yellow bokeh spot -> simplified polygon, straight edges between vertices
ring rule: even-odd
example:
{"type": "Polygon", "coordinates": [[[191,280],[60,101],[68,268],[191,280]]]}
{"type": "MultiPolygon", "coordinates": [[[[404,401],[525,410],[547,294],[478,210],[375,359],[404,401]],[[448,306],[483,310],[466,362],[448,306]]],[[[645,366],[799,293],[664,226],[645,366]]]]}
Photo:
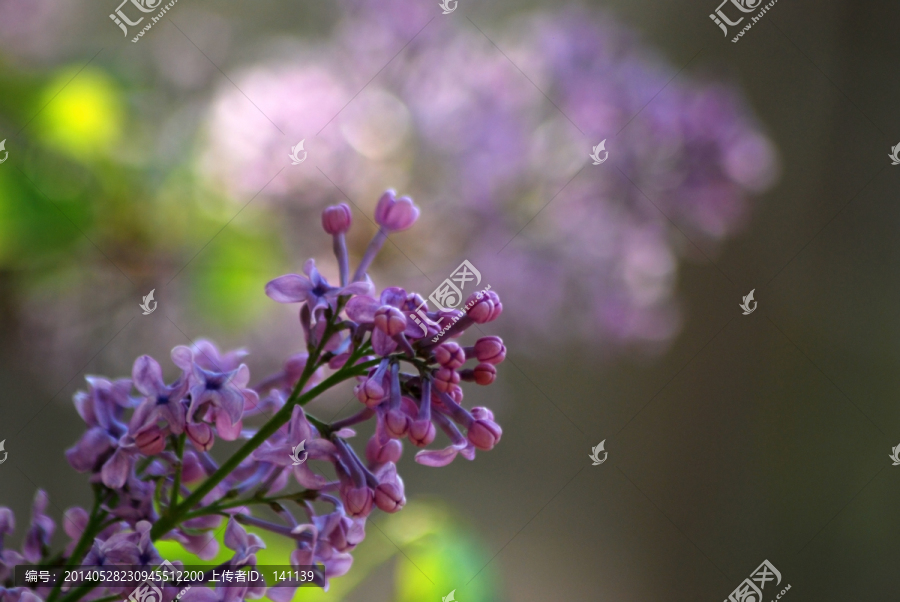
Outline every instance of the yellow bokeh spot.
{"type": "Polygon", "coordinates": [[[45,88],[39,105],[44,107],[36,119],[39,135],[46,143],[78,158],[86,158],[109,150],[120,134],[123,119],[120,94],[113,80],[102,71],[89,68],[69,68],[58,73],[45,88]]]}

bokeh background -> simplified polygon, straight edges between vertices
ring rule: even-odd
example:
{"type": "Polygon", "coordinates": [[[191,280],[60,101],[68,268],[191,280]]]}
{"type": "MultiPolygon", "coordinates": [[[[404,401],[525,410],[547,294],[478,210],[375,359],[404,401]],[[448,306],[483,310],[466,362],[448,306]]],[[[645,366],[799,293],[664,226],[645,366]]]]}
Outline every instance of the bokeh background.
{"type": "MultiPolygon", "coordinates": [[[[303,346],[294,308],[273,304],[262,293],[264,283],[315,256],[325,275],[336,272],[317,215],[326,204],[348,202],[355,213],[350,252],[357,258],[375,229],[370,219],[378,195],[389,186],[416,199],[424,214],[415,228],[392,237],[372,272],[378,286],[401,285],[427,294],[466,258],[503,298],[505,312],[495,325],[511,350],[494,387],[467,392],[467,401],[492,407],[504,429],[503,442],[490,453],[440,469],[416,465],[408,451],[400,465],[410,503],[399,515],[374,514],[352,570],[326,593],[300,589],[297,600],[435,601],[455,588],[460,601],[723,599],[766,558],[778,567],[797,600],[892,599],[900,554],[897,470],[886,456],[900,441],[897,357],[898,176],[886,154],[900,141],[897,5],[872,1],[781,1],[735,45],[708,19],[717,2],[466,2],[445,16],[435,0],[319,3],[181,0],[135,44],[108,19],[117,3],[0,0],[0,136],[10,157],[0,167],[0,429],[10,458],[0,466],[0,498],[24,523],[35,488],[48,490],[54,513],[89,500],[89,488],[62,456],[84,429],[70,401],[86,374],[127,375],[137,354],[165,358],[170,348],[204,336],[226,347],[247,347],[252,373],[264,376],[303,346]],[[143,317],[137,303],[153,288],[160,310],[143,317]],[[744,317],[737,304],[753,288],[760,309],[744,317]],[[592,467],[587,454],[604,439],[609,461],[592,467]],[[587,155],[603,139],[610,159],[595,167],[587,155]],[[309,159],[294,166],[287,154],[302,139],[309,159]]],[[[313,403],[309,411],[324,419],[352,412],[350,387],[313,403]]],[[[279,564],[287,552],[272,540],[263,564],[279,564]]]]}

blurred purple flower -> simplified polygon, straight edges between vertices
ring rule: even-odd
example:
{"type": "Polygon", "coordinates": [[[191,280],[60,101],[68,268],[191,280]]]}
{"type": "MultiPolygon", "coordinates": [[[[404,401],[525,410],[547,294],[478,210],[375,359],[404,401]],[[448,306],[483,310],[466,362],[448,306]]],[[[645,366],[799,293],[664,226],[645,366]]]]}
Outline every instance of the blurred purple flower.
{"type": "MultiPolygon", "coordinates": [[[[456,28],[450,20],[431,20],[429,12],[411,0],[393,0],[375,5],[346,1],[346,14],[314,62],[330,64],[344,79],[311,76],[313,60],[296,59],[289,65],[248,69],[240,89],[264,80],[251,95],[276,108],[291,105],[299,78],[309,84],[302,99],[334,99],[338,90],[363,89],[346,107],[320,103],[315,108],[319,129],[312,161],[350,197],[366,198],[388,178],[405,181],[436,209],[423,226],[432,229],[431,246],[419,250],[435,261],[465,252],[507,299],[529,299],[509,306],[515,331],[555,339],[580,337],[590,341],[660,344],[670,340],[679,330],[680,313],[675,299],[678,263],[686,252],[672,221],[692,241],[710,249],[742,227],[749,213],[749,196],[769,188],[777,175],[776,152],[732,87],[683,76],[671,82],[674,69],[645,48],[634,34],[602,13],[581,8],[528,14],[492,29],[456,28]],[[602,167],[589,165],[589,149],[606,138],[611,161],[602,167]],[[448,236],[445,225],[450,217],[465,225],[448,236]],[[536,282],[543,282],[544,295],[532,295],[536,282]],[[278,69],[285,73],[284,82],[270,76],[278,69]],[[379,72],[379,79],[366,86],[370,75],[379,72]]],[[[225,142],[208,146],[215,174],[227,171],[229,180],[263,179],[252,174],[275,173],[284,161],[283,152],[248,159],[225,142]]],[[[339,194],[317,171],[299,170],[277,178],[266,192],[271,198],[302,190],[306,199],[339,194]]],[[[229,89],[215,101],[209,129],[221,137],[240,130],[237,121],[254,120],[252,108],[229,89]],[[227,101],[233,112],[222,112],[227,101]]],[[[405,220],[387,221],[391,202],[361,207],[389,230],[405,220]]],[[[257,193],[258,189],[232,188],[234,196],[257,193]]],[[[307,132],[308,115],[295,120],[307,132]]]]}

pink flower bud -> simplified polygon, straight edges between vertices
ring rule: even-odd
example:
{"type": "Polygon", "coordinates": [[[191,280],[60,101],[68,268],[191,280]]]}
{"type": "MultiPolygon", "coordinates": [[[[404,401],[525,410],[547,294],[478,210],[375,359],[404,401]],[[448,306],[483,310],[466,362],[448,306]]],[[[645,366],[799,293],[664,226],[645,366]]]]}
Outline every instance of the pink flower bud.
{"type": "Polygon", "coordinates": [[[502,312],[503,308],[499,295],[495,292],[491,290],[486,293],[490,300],[492,301],[494,308],[489,320],[489,321],[493,321],[497,319],[502,312]]]}
{"type": "Polygon", "coordinates": [[[385,429],[390,436],[397,439],[405,437],[408,431],[410,419],[408,415],[401,410],[392,410],[388,411],[385,417],[385,429]]]}
{"type": "Polygon", "coordinates": [[[406,318],[402,312],[397,308],[389,305],[383,305],[377,309],[374,315],[374,325],[381,330],[390,336],[394,336],[404,332],[407,323],[406,318]]]}
{"type": "Polygon", "coordinates": [[[451,385],[446,392],[457,404],[461,403],[464,397],[464,392],[461,386],[457,385],[451,385]]]}
{"type": "Polygon", "coordinates": [[[374,501],[376,506],[383,511],[389,513],[393,513],[401,510],[406,503],[406,499],[404,493],[404,485],[402,479],[396,474],[396,470],[389,473],[390,477],[382,480],[376,489],[374,495],[374,501]]]}
{"type": "Polygon", "coordinates": [[[436,361],[444,367],[451,369],[455,369],[460,367],[466,362],[465,353],[459,345],[455,342],[447,342],[436,347],[434,351],[436,361]]]}
{"type": "Polygon", "coordinates": [[[436,436],[436,430],[433,424],[430,420],[415,420],[410,422],[408,433],[410,442],[419,447],[424,447],[432,443],[436,436]]]}
{"type": "Polygon", "coordinates": [[[348,515],[352,517],[363,517],[368,516],[371,512],[373,504],[373,490],[367,487],[355,488],[357,487],[348,486],[341,489],[341,495],[348,515]]]}
{"type": "Polygon", "coordinates": [[[362,382],[354,387],[354,391],[358,399],[368,407],[373,408],[382,402],[385,397],[385,393],[382,385],[373,378],[367,378],[362,382]]]}
{"type": "Polygon", "coordinates": [[[403,447],[402,443],[396,439],[391,439],[383,446],[378,443],[377,435],[370,438],[366,446],[365,452],[367,460],[372,464],[380,464],[388,462],[395,463],[399,461],[402,455],[403,447]]]}
{"type": "Polygon", "coordinates": [[[489,385],[493,383],[496,377],[496,369],[493,364],[485,363],[479,363],[474,370],[474,374],[475,382],[480,385],[489,385]]]}
{"type": "Polygon", "coordinates": [[[394,198],[396,193],[392,190],[387,190],[379,200],[375,210],[375,220],[377,224],[386,230],[395,232],[405,230],[412,226],[419,217],[419,210],[409,197],[394,198]]]}
{"type": "Polygon", "coordinates": [[[188,437],[194,445],[200,451],[208,451],[214,444],[215,437],[212,430],[208,424],[204,423],[187,423],[185,429],[188,437]]]}
{"type": "Polygon", "coordinates": [[[467,312],[467,316],[472,319],[475,323],[480,324],[486,323],[491,321],[495,312],[495,306],[489,295],[480,291],[470,295],[466,302],[467,312]]]}
{"type": "Polygon", "coordinates": [[[442,367],[435,371],[434,376],[434,386],[436,390],[443,392],[448,392],[451,386],[460,382],[460,375],[453,369],[442,367]]]}
{"type": "Polygon", "coordinates": [[[469,428],[467,432],[467,439],[477,448],[486,451],[491,449],[500,441],[502,434],[502,429],[497,423],[489,419],[477,419],[469,428]]]}
{"type": "Polygon", "coordinates": [[[134,437],[136,445],[141,454],[148,456],[156,455],[165,449],[166,441],[166,433],[161,429],[155,425],[144,429],[134,437]]]}
{"type": "Polygon", "coordinates": [[[424,308],[427,312],[427,307],[425,299],[419,293],[411,292],[407,295],[405,308],[412,310],[416,310],[420,308],[424,308]]]}
{"type": "Polygon", "coordinates": [[[489,408],[477,406],[472,408],[471,413],[473,417],[477,420],[494,420],[494,414],[489,408]]]}
{"type": "Polygon", "coordinates": [[[477,340],[474,346],[474,353],[478,361],[496,365],[500,363],[505,359],[506,349],[501,338],[496,336],[483,337],[477,340]]]}
{"type": "Polygon", "coordinates": [[[322,224],[325,231],[329,234],[333,235],[341,233],[345,233],[349,230],[352,220],[352,216],[349,206],[344,203],[330,206],[323,210],[322,215],[322,224]]]}

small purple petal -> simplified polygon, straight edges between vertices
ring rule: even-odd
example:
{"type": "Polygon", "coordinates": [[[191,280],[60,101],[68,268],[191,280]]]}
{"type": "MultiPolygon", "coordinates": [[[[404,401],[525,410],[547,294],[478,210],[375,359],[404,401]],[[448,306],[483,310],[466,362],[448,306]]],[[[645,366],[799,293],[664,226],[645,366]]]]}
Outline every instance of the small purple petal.
{"type": "Polygon", "coordinates": [[[79,472],[84,472],[92,470],[99,457],[115,445],[115,439],[109,435],[105,429],[98,427],[90,429],[82,435],[81,439],[71,448],[65,452],[66,458],[75,470],[79,472]]]}
{"type": "Polygon", "coordinates": [[[417,453],[415,457],[415,461],[420,464],[433,467],[441,467],[450,464],[461,451],[466,448],[466,443],[459,443],[447,447],[441,450],[424,450],[417,453]]]}
{"type": "Polygon", "coordinates": [[[346,311],[349,318],[358,323],[368,323],[373,322],[375,311],[382,305],[376,300],[368,296],[358,295],[349,300],[346,306],[346,311]]]}
{"type": "Polygon", "coordinates": [[[121,489],[125,484],[133,464],[133,455],[120,447],[114,453],[105,463],[102,468],[101,474],[102,482],[108,487],[112,489],[121,489]]]}
{"type": "Polygon", "coordinates": [[[156,360],[147,355],[142,355],[135,360],[132,372],[132,378],[136,389],[144,395],[149,396],[157,396],[163,384],[163,379],[161,367],[156,360]]]}
{"type": "Polygon", "coordinates": [[[265,291],[266,295],[275,301],[281,303],[293,303],[306,301],[310,292],[314,287],[310,279],[294,274],[289,274],[277,278],[266,284],[265,291]]]}

